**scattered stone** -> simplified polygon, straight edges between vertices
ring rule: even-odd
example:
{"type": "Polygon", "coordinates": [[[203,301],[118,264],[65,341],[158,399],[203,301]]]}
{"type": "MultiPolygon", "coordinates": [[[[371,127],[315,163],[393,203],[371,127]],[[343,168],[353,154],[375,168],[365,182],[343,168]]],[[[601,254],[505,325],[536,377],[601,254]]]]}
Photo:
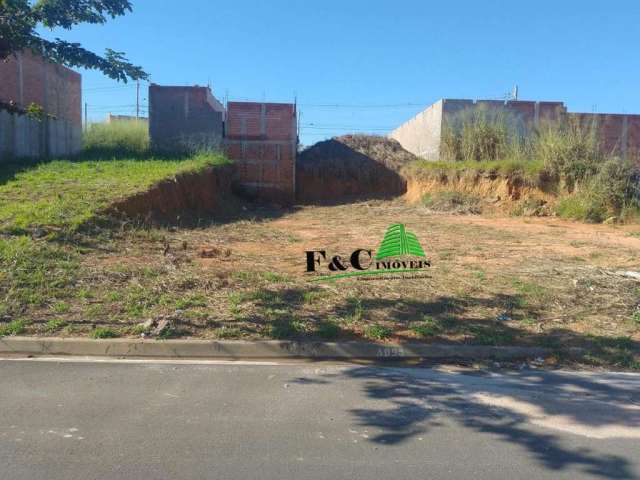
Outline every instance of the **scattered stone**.
{"type": "Polygon", "coordinates": [[[640,281],[640,272],[628,271],[620,271],[615,274],[625,277],[640,281]]]}

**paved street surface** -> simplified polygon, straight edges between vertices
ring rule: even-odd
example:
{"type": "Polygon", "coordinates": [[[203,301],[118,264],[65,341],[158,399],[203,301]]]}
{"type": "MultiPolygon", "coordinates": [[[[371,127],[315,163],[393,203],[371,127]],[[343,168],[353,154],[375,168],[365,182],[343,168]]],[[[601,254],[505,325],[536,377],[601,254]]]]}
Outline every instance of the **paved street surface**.
{"type": "Polygon", "coordinates": [[[452,368],[420,369],[301,363],[288,364],[224,363],[213,364],[0,360],[0,480],[145,479],[481,479],[640,478],[640,375],[543,372],[533,370],[497,373],[457,370],[452,368]]]}

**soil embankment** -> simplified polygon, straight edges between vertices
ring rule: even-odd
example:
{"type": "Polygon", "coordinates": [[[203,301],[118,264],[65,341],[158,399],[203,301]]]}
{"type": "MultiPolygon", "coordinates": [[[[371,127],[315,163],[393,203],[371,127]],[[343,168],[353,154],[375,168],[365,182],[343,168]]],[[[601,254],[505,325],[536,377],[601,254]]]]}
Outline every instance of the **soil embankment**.
{"type": "Polygon", "coordinates": [[[468,171],[470,172],[452,172],[447,174],[407,175],[407,188],[405,199],[410,203],[419,203],[425,195],[440,192],[457,192],[487,200],[497,201],[510,203],[531,200],[538,200],[548,202],[553,201],[557,196],[553,193],[544,191],[539,187],[528,182],[517,176],[468,171]]]}
{"type": "Polygon", "coordinates": [[[147,190],[118,201],[109,207],[107,213],[126,216],[132,218],[142,218],[154,220],[168,220],[187,215],[195,216],[216,214],[221,212],[224,206],[232,197],[231,189],[233,174],[233,167],[229,165],[215,167],[209,167],[201,171],[184,173],[158,183],[147,190]]]}

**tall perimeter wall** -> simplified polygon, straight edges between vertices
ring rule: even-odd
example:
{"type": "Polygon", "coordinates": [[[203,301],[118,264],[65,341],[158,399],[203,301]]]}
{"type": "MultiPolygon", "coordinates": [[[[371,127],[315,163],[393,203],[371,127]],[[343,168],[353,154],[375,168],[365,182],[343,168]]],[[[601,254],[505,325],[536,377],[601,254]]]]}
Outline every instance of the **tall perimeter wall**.
{"type": "Polygon", "coordinates": [[[0,102],[6,105],[11,105],[11,109],[0,109],[0,162],[7,161],[17,157],[38,157],[59,156],[73,154],[80,150],[82,141],[81,95],[81,75],[63,66],[49,62],[27,50],[10,57],[6,62],[0,62],[0,102]],[[32,103],[41,107],[46,115],[40,119],[32,118],[21,113],[32,103]]]}
{"type": "Polygon", "coordinates": [[[640,115],[579,113],[568,112],[563,102],[536,101],[510,101],[451,99],[441,99],[393,131],[389,136],[397,141],[407,150],[417,156],[433,161],[440,160],[442,136],[444,125],[453,125],[464,116],[464,112],[472,112],[476,109],[481,109],[499,114],[525,135],[530,133],[543,121],[578,121],[583,127],[595,127],[603,153],[609,155],[616,155],[638,159],[640,151],[640,115]]]}

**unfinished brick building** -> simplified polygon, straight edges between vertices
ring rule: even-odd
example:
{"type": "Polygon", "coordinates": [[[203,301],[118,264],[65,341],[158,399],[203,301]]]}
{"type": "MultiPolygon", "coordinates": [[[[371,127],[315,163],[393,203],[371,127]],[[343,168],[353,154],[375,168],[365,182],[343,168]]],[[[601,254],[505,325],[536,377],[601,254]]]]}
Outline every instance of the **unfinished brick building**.
{"type": "Polygon", "coordinates": [[[514,123],[515,127],[525,134],[529,133],[543,121],[577,121],[585,127],[592,127],[596,129],[603,152],[608,155],[615,155],[637,159],[640,148],[640,115],[579,113],[568,112],[564,102],[525,101],[512,101],[441,99],[390,133],[390,137],[396,140],[407,150],[427,160],[440,160],[442,135],[444,125],[453,124],[462,112],[482,108],[505,114],[504,118],[514,123]]]}
{"type": "Polygon", "coordinates": [[[192,86],[187,87],[150,85],[149,90],[150,111],[149,120],[150,137],[153,147],[160,150],[174,150],[182,148],[222,148],[230,159],[234,160],[236,175],[235,187],[248,196],[281,203],[292,203],[295,199],[295,163],[298,143],[296,105],[279,103],[229,102],[226,109],[223,104],[214,97],[209,87],[192,86]]]}
{"type": "Polygon", "coordinates": [[[227,106],[227,119],[225,125],[225,150],[228,156],[235,161],[237,172],[237,184],[245,193],[258,198],[285,203],[292,203],[295,199],[295,165],[298,141],[297,130],[297,113],[295,104],[275,103],[229,102],[227,106]]]}
{"type": "Polygon", "coordinates": [[[225,116],[224,106],[213,95],[209,87],[195,86],[163,86],[152,84],[149,87],[149,131],[151,143],[155,149],[174,151],[178,149],[187,149],[216,148],[220,147],[223,135],[223,124],[225,116]]]}
{"type": "Polygon", "coordinates": [[[13,104],[19,109],[26,109],[31,103],[40,106],[47,115],[45,119],[38,121],[25,116],[0,110],[0,157],[31,157],[64,155],[75,153],[81,148],[82,134],[81,101],[81,75],[61,65],[49,62],[29,51],[23,51],[0,63],[0,102],[13,104]]]}

